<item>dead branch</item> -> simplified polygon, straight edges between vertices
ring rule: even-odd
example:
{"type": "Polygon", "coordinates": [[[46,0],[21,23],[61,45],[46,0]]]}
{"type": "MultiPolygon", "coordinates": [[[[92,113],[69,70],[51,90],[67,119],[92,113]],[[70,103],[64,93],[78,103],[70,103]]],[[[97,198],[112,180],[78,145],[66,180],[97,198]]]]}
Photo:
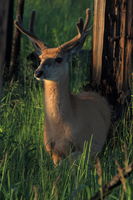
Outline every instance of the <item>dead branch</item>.
{"type": "MultiPolygon", "coordinates": [[[[102,187],[103,197],[104,198],[110,194],[114,188],[119,187],[117,186],[121,185],[122,181],[121,180],[121,175],[118,171],[118,174],[114,176],[110,182],[106,184],[102,187]]],[[[130,176],[133,171],[133,162],[130,164],[125,168],[121,169],[123,173],[122,174],[123,177],[126,178],[130,176]]],[[[95,195],[95,196],[92,197],[91,200],[100,200],[101,198],[101,192],[97,192],[95,195]]]]}

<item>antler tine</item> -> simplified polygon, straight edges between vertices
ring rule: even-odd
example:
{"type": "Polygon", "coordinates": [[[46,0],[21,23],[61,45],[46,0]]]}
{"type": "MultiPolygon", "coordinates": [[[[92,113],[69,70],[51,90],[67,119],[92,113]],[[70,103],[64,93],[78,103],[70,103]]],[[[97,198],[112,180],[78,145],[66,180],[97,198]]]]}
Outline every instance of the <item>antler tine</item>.
{"type": "Polygon", "coordinates": [[[86,10],[86,17],[83,29],[85,31],[87,31],[87,28],[89,23],[89,19],[91,12],[91,11],[88,7],[86,10]]]}
{"type": "Polygon", "coordinates": [[[14,21],[14,23],[18,30],[30,38],[33,42],[37,44],[40,49],[43,50],[47,48],[47,46],[41,41],[32,33],[31,32],[24,29],[22,23],[21,18],[18,16],[17,20],[14,21]]]}
{"type": "Polygon", "coordinates": [[[77,24],[77,28],[78,34],[71,40],[63,44],[58,48],[60,48],[65,51],[68,50],[73,49],[71,48],[77,47],[77,48],[79,47],[77,46],[82,47],[83,44],[85,40],[87,35],[88,35],[88,30],[87,30],[89,22],[90,10],[88,7],[86,10],[86,16],[85,23],[84,23],[82,18],[80,18],[77,24]]]}

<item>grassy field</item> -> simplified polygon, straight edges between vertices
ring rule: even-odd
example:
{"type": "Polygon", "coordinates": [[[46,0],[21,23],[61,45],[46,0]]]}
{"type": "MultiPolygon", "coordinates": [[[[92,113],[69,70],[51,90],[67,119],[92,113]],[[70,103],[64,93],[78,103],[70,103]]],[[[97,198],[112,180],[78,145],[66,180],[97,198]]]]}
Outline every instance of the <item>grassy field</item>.
{"type": "MultiPolygon", "coordinates": [[[[133,129],[132,124],[128,121],[129,111],[122,118],[117,125],[114,125],[113,137],[104,149],[100,156],[100,160],[102,168],[102,179],[101,184],[96,171],[95,163],[85,159],[86,155],[86,144],[84,152],[79,161],[70,165],[64,160],[61,165],[55,168],[50,158],[45,151],[43,144],[43,138],[44,120],[45,118],[43,104],[43,94],[42,83],[34,80],[33,73],[32,62],[27,61],[26,57],[33,49],[31,44],[26,37],[22,37],[22,47],[20,59],[20,65],[19,80],[14,82],[5,84],[4,94],[0,106],[0,200],[84,200],[88,200],[99,190],[101,190],[101,185],[102,185],[110,180],[117,172],[117,166],[114,161],[117,160],[121,167],[127,166],[133,159],[133,150],[132,146],[133,142],[133,129]]],[[[28,20],[32,9],[37,9],[36,31],[37,35],[51,46],[55,46],[71,38],[75,33],[75,22],[79,16],[85,16],[85,9],[88,7],[93,7],[92,2],[77,0],[78,1],[64,0],[62,4],[62,0],[38,0],[34,2],[30,0],[27,0],[25,6],[24,21],[26,27],[28,24],[28,20]]],[[[113,191],[107,198],[107,200],[133,200],[133,174],[126,180],[125,187],[122,185],[115,189],[113,191]]],[[[72,89],[76,92],[83,86],[85,80],[81,83],[82,76],[81,75],[76,84],[75,83],[76,77],[72,83],[72,89]]],[[[91,48],[91,35],[85,44],[85,48],[91,48]]],[[[76,72],[75,70],[75,76],[78,76],[76,72]]]]}

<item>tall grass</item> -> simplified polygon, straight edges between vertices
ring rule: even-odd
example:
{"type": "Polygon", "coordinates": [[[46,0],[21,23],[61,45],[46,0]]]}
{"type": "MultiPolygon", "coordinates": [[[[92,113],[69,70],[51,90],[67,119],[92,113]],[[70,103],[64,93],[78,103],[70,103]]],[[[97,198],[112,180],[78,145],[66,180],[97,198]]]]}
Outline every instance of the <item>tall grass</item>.
{"type": "MultiPolygon", "coordinates": [[[[35,199],[44,200],[67,200],[71,199],[76,200],[86,200],[91,198],[100,187],[98,183],[98,178],[94,162],[90,160],[87,149],[90,144],[86,144],[85,147],[84,152],[79,160],[72,164],[64,160],[61,165],[55,168],[50,158],[45,151],[43,143],[43,126],[45,117],[43,105],[43,94],[42,83],[33,79],[32,63],[26,60],[26,56],[32,51],[32,47],[26,38],[23,37],[22,44],[20,71],[19,80],[5,86],[4,95],[0,107],[0,200],[31,200],[35,199]],[[87,154],[88,160],[86,160],[86,155],[87,154]]],[[[92,2],[84,1],[56,0],[39,0],[35,1],[27,0],[25,6],[25,13],[24,17],[25,25],[27,25],[30,11],[36,8],[38,15],[37,13],[36,33],[50,45],[55,46],[71,38],[75,32],[74,27],[77,18],[81,15],[85,15],[84,11],[86,7],[92,7],[92,2]]],[[[128,120],[129,111],[114,128],[113,137],[105,147],[100,157],[102,169],[102,184],[108,182],[117,172],[117,166],[115,166],[115,159],[119,162],[122,167],[128,164],[133,158],[133,150],[132,146],[133,138],[132,134],[133,130],[132,124],[128,120]]],[[[107,199],[110,200],[114,199],[117,200],[132,200],[133,194],[132,190],[133,186],[132,176],[126,180],[126,190],[124,191],[122,185],[114,190],[107,199]]],[[[73,82],[72,85],[74,92],[81,88],[84,83],[81,84],[81,79],[85,81],[84,76],[74,71],[75,75],[71,76],[73,81],[73,77],[81,76],[78,80],[78,84],[73,82]]],[[[89,44],[91,36],[85,45],[85,49],[89,44]]]]}
{"type": "MultiPolygon", "coordinates": [[[[44,119],[42,89],[42,85],[36,85],[33,81],[30,89],[28,86],[28,81],[24,88],[20,83],[15,83],[8,88],[8,92],[3,99],[1,106],[0,146],[0,199],[4,200],[13,199],[13,200],[28,199],[34,199],[34,197],[38,195],[38,199],[76,199],[89,199],[99,189],[98,178],[96,171],[95,164],[88,159],[86,162],[85,156],[87,152],[86,147],[80,160],[72,164],[68,164],[67,160],[64,160],[61,165],[55,168],[50,158],[44,150],[43,141],[43,123],[44,119]]],[[[115,128],[114,131],[115,136],[105,148],[101,155],[101,162],[103,173],[103,184],[109,181],[117,172],[117,166],[115,166],[115,159],[119,162],[122,167],[128,164],[132,159],[133,152],[132,145],[133,137],[131,123],[130,126],[124,117],[115,128]]],[[[127,188],[124,193],[122,186],[113,191],[107,199],[132,199],[132,188],[133,184],[132,180],[133,176],[127,180],[126,184],[127,188]]]]}

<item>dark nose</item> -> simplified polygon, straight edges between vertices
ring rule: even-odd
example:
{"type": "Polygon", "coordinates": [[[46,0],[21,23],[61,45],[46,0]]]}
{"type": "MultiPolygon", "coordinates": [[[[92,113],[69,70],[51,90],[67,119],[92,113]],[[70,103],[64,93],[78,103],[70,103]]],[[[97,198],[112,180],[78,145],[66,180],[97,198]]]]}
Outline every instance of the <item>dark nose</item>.
{"type": "Polygon", "coordinates": [[[43,71],[37,70],[35,72],[35,77],[39,78],[43,75],[43,71]]]}

